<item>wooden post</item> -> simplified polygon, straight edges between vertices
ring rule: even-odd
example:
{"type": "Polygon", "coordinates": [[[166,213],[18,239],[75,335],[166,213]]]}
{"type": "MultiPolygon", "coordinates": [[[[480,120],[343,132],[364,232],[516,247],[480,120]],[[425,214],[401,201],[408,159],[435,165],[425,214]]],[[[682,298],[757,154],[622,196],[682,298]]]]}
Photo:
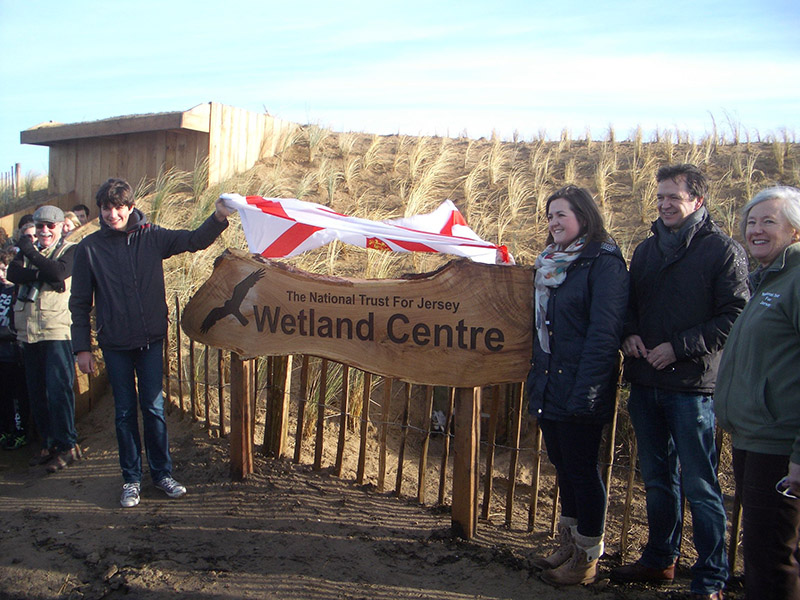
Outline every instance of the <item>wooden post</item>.
{"type": "Polygon", "coordinates": [[[717,458],[715,472],[719,475],[720,461],[724,439],[724,430],[717,423],[715,430],[715,449],[717,458]]]}
{"type": "Polygon", "coordinates": [[[489,515],[493,486],[493,467],[495,452],[496,431],[497,427],[500,396],[500,386],[494,386],[492,390],[492,401],[490,419],[488,427],[487,438],[486,473],[482,511],[482,519],[488,519],[489,515]]]}
{"type": "Polygon", "coordinates": [[[204,401],[205,423],[205,428],[208,433],[211,427],[210,410],[209,373],[209,347],[205,345],[204,350],[204,401]]]}
{"type": "Polygon", "coordinates": [[[558,478],[557,474],[554,481],[553,494],[553,500],[551,516],[550,531],[551,535],[555,535],[557,529],[558,517],[558,509],[560,498],[560,491],[558,478]]]}
{"type": "Polygon", "coordinates": [[[607,440],[605,458],[602,472],[605,489],[605,499],[606,501],[604,513],[604,521],[607,514],[610,495],[611,482],[615,451],[615,446],[616,432],[618,421],[618,409],[619,385],[617,388],[617,395],[614,401],[612,422],[606,428],[607,440]]]}
{"type": "Polygon", "coordinates": [[[618,367],[619,373],[614,400],[612,421],[605,431],[607,437],[606,454],[604,462],[602,474],[605,487],[605,500],[604,521],[607,515],[610,493],[612,474],[615,454],[616,432],[618,424],[619,402],[622,380],[622,374],[621,363],[618,367]]]}
{"type": "Polygon", "coordinates": [[[197,413],[197,399],[196,380],[195,357],[195,350],[194,339],[190,338],[189,343],[190,369],[189,383],[190,385],[190,398],[191,418],[194,423],[198,420],[197,413]]]}
{"type": "Polygon", "coordinates": [[[396,478],[395,495],[399,498],[401,494],[405,449],[409,425],[409,418],[411,394],[411,383],[405,383],[404,390],[404,406],[400,445],[398,453],[398,462],[396,478]]]}
{"type": "Polygon", "coordinates": [[[231,473],[234,480],[242,480],[253,472],[253,452],[251,403],[250,404],[252,378],[251,373],[252,361],[245,361],[237,354],[231,353],[231,473]]]}
{"type": "Polygon", "coordinates": [[[285,454],[288,423],[288,412],[290,399],[293,356],[272,356],[271,366],[270,383],[267,388],[266,399],[266,418],[264,440],[262,451],[266,455],[281,459],[285,454]]]}
{"type": "Polygon", "coordinates": [[[304,418],[307,401],[308,385],[309,361],[308,355],[303,355],[301,364],[300,385],[300,395],[298,405],[298,411],[295,436],[295,440],[293,462],[300,463],[301,452],[302,434],[304,422],[304,418]]]}
{"type": "Polygon", "coordinates": [[[426,424],[426,431],[420,454],[417,500],[421,504],[425,504],[426,475],[428,454],[431,435],[432,424],[433,394],[433,386],[425,386],[426,410],[425,414],[426,424]]]}
{"type": "Polygon", "coordinates": [[[219,416],[219,431],[220,437],[226,437],[225,416],[224,389],[224,361],[222,349],[218,349],[217,359],[218,381],[218,394],[219,416]]]}
{"type": "MultiPolygon", "coordinates": [[[[169,354],[169,328],[168,326],[167,336],[164,340],[163,345],[163,364],[166,398],[166,411],[168,415],[172,415],[171,388],[171,380],[169,354]]],[[[90,374],[90,387],[91,389],[92,374],[90,374]]]]}
{"type": "Polygon", "coordinates": [[[175,299],[176,315],[176,338],[177,346],[176,350],[177,360],[177,377],[179,401],[179,405],[181,413],[180,417],[182,420],[185,415],[182,380],[182,360],[180,316],[180,308],[179,299],[176,293],[175,299]]]}
{"type": "Polygon", "coordinates": [[[480,434],[480,388],[456,388],[455,399],[455,429],[452,516],[451,527],[456,536],[466,539],[474,537],[477,525],[477,513],[475,501],[478,482],[478,469],[480,434]]]}
{"type": "Polygon", "coordinates": [[[448,411],[445,425],[443,449],[440,470],[440,474],[438,500],[438,505],[443,505],[444,501],[446,485],[447,466],[449,461],[450,441],[450,432],[454,410],[455,389],[451,388],[449,396],[449,400],[448,411]]]}
{"type": "Polygon", "coordinates": [[[535,527],[535,521],[538,505],[538,498],[540,479],[542,434],[537,420],[536,424],[534,444],[534,461],[532,469],[531,500],[529,509],[528,524],[528,531],[533,531],[535,527]]]}
{"type": "Polygon", "coordinates": [[[255,416],[257,413],[257,400],[259,392],[259,364],[260,358],[256,357],[251,359],[250,358],[251,368],[251,389],[250,402],[251,404],[250,409],[251,413],[254,417],[251,421],[251,435],[254,440],[255,432],[255,416]]]}
{"type": "Polygon", "coordinates": [[[741,527],[742,511],[740,494],[735,491],[731,519],[732,526],[730,534],[728,552],[729,572],[732,576],[734,572],[738,554],[739,536],[741,527]]]}
{"type": "Polygon", "coordinates": [[[14,195],[16,198],[20,197],[21,183],[21,163],[15,163],[14,172],[14,195]]]}
{"type": "MultiPolygon", "coordinates": [[[[97,392],[95,388],[95,375],[91,372],[87,374],[89,393],[89,403],[90,411],[95,408],[96,402],[96,394],[97,392]]],[[[167,411],[169,411],[169,395],[167,391],[167,411]]]]}
{"type": "Polygon", "coordinates": [[[327,380],[328,360],[323,358],[321,364],[319,386],[319,392],[317,406],[317,418],[315,448],[315,457],[313,467],[314,470],[321,470],[324,438],[325,403],[327,392],[327,380]]]}
{"type": "Polygon", "coordinates": [[[349,365],[342,365],[342,382],[341,411],[339,426],[339,433],[334,471],[337,478],[341,476],[344,449],[346,437],[346,433],[349,405],[349,365]]]}
{"type": "Polygon", "coordinates": [[[380,436],[378,483],[377,481],[378,492],[383,492],[385,485],[386,459],[388,428],[388,422],[390,411],[391,396],[393,383],[393,378],[384,377],[384,394],[380,436]]]}
{"type": "Polygon", "coordinates": [[[364,378],[362,396],[362,417],[360,435],[360,442],[356,481],[358,485],[362,485],[364,481],[366,449],[367,444],[370,406],[372,374],[368,372],[364,372],[364,378]]]}
{"type": "Polygon", "coordinates": [[[627,550],[627,540],[630,523],[631,510],[633,494],[633,490],[638,449],[637,448],[637,441],[635,435],[630,435],[629,452],[629,469],[628,473],[626,494],[620,542],[620,557],[624,560],[627,550]]]}
{"type": "Polygon", "coordinates": [[[509,462],[508,481],[505,517],[505,525],[510,528],[512,521],[514,500],[516,485],[516,474],[518,462],[522,420],[522,409],[523,391],[524,387],[520,384],[514,384],[513,388],[514,392],[514,412],[512,413],[513,425],[513,436],[511,439],[511,450],[509,462]]]}

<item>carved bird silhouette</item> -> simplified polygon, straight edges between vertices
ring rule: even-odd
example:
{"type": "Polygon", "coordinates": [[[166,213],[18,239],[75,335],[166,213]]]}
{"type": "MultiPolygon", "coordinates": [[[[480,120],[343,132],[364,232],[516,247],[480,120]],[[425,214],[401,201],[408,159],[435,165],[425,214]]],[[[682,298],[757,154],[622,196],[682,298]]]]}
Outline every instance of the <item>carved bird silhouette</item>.
{"type": "Polygon", "coordinates": [[[216,322],[229,315],[233,315],[240,322],[242,326],[246,326],[249,322],[240,311],[241,304],[248,292],[265,274],[265,269],[260,269],[253,272],[236,285],[233,290],[232,297],[224,303],[221,307],[217,307],[211,310],[203,321],[200,329],[202,333],[207,333],[216,322]]]}

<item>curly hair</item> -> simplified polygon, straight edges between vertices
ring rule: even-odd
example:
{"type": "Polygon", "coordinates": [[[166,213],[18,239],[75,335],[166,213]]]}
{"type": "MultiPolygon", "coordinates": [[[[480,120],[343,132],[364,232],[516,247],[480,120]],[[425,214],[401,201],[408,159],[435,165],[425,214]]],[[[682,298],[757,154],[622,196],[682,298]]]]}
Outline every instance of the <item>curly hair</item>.
{"type": "Polygon", "coordinates": [[[101,185],[96,195],[96,200],[97,206],[101,208],[109,206],[118,208],[124,206],[132,207],[134,204],[134,195],[133,190],[129,183],[123,179],[111,178],[101,185]]]}

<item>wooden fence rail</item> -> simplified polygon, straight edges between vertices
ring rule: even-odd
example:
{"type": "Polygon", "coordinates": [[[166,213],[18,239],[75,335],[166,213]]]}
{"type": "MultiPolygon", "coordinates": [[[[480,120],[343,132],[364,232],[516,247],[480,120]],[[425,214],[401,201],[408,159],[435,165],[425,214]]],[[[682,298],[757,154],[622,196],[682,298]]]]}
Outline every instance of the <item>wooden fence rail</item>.
{"type": "MultiPolygon", "coordinates": [[[[184,341],[177,326],[173,345],[165,344],[165,389],[172,405],[194,421],[203,421],[205,429],[231,439],[231,475],[238,480],[253,472],[257,430],[262,432],[260,448],[265,455],[280,458],[290,455],[296,464],[309,457],[314,470],[328,469],[338,477],[349,476],[344,467],[345,457],[355,457],[352,476],[357,484],[373,483],[379,492],[385,491],[391,466],[395,469],[393,494],[411,496],[403,485],[415,480],[414,496],[421,505],[434,496],[438,505],[451,504],[454,533],[466,538],[474,536],[478,525],[478,506],[483,522],[493,522],[492,515],[504,514],[503,526],[555,532],[558,509],[558,488],[548,464],[548,477],[542,477],[542,437],[536,422],[529,423],[525,445],[522,440],[526,425],[522,384],[495,386],[486,390],[457,388],[439,396],[439,407],[446,415],[443,432],[434,431],[432,424],[436,393],[432,386],[419,386],[364,372],[328,360],[307,356],[258,358],[245,361],[238,355],[184,341]],[[416,472],[407,469],[407,454],[412,450],[418,453],[416,472]],[[494,486],[505,484],[505,506],[497,507],[504,497],[494,486]],[[336,438],[336,449],[326,453],[325,442],[336,438]],[[496,461],[501,456],[508,461],[504,475],[496,461]],[[528,483],[519,479],[522,465],[530,474],[528,483]],[[264,412],[264,419],[257,429],[255,415],[264,412]],[[288,435],[291,418],[295,420],[293,436],[288,435]],[[188,403],[184,398],[184,383],[189,389],[188,403]],[[434,452],[439,453],[439,461],[430,461],[434,452]],[[360,404],[359,414],[352,412],[353,405],[360,404]],[[202,388],[203,402],[196,401],[202,388]],[[527,496],[520,488],[530,486],[527,496]],[[438,469],[438,479],[430,477],[438,469]],[[216,362],[209,358],[216,351],[216,362]]],[[[607,527],[607,548],[617,547],[623,560],[630,551],[630,533],[636,522],[643,527],[645,515],[634,515],[633,498],[643,490],[636,471],[636,441],[624,408],[617,411],[604,436],[601,467],[610,504],[615,507],[615,527],[607,527]]],[[[736,565],[739,530],[739,506],[733,502],[729,564],[736,565]]],[[[176,314],[181,309],[176,299],[176,314]]]]}

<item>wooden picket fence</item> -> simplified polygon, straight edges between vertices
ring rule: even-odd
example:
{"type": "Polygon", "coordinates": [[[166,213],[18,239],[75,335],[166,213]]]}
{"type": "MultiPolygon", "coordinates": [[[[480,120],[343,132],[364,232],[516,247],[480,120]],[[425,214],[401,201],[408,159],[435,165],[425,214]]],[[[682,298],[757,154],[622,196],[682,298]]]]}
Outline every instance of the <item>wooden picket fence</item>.
{"type": "MultiPolygon", "coordinates": [[[[231,439],[231,477],[241,479],[253,472],[253,451],[260,450],[265,456],[303,462],[303,455],[313,454],[312,467],[342,478],[345,454],[357,452],[354,480],[357,485],[374,484],[378,492],[390,491],[389,473],[393,465],[395,472],[392,494],[415,497],[420,504],[451,505],[454,533],[469,539],[475,534],[479,520],[492,523],[502,514],[502,527],[520,526],[520,514],[527,515],[522,524],[530,531],[545,529],[555,534],[558,514],[558,489],[543,448],[541,432],[535,422],[531,422],[526,445],[521,444],[526,412],[522,383],[491,387],[484,390],[446,389],[443,431],[434,429],[434,388],[381,377],[324,359],[304,355],[267,357],[245,360],[230,352],[193,343],[175,325],[173,337],[165,343],[165,389],[169,409],[201,422],[210,433],[231,439]],[[331,464],[323,465],[331,422],[337,436],[331,464]],[[529,461],[530,481],[520,481],[520,465],[523,457],[529,461]],[[412,435],[415,439],[416,469],[408,467],[412,435]],[[495,464],[501,454],[508,467],[502,472],[495,464]],[[504,482],[505,494],[495,489],[496,481],[504,482]],[[256,422],[263,431],[261,439],[256,441],[256,422]],[[336,379],[336,394],[330,394],[329,385],[336,379]],[[367,475],[368,460],[376,469],[367,475]],[[472,410],[472,419],[461,418],[472,410]],[[412,491],[407,480],[416,480],[412,491]],[[471,448],[468,441],[480,441],[471,448]],[[504,498],[504,507],[495,505],[504,498]]],[[[633,514],[633,496],[644,491],[636,469],[637,446],[626,411],[618,405],[612,422],[606,428],[601,453],[601,469],[609,500],[615,503],[619,520],[616,540],[607,534],[606,547],[617,547],[622,560],[631,552],[629,535],[637,520],[640,527],[646,516],[633,514]]],[[[740,502],[734,497],[730,516],[729,564],[736,565],[740,525],[740,502]]],[[[176,297],[173,323],[180,323],[181,307],[176,297]]],[[[718,455],[722,456],[724,435],[718,430],[718,455]]],[[[723,470],[730,476],[729,464],[723,470]]]]}
{"type": "Polygon", "coordinates": [[[7,171],[0,171],[0,190],[2,193],[10,198],[18,198],[21,193],[21,167],[20,163],[17,163],[7,171]]]}

